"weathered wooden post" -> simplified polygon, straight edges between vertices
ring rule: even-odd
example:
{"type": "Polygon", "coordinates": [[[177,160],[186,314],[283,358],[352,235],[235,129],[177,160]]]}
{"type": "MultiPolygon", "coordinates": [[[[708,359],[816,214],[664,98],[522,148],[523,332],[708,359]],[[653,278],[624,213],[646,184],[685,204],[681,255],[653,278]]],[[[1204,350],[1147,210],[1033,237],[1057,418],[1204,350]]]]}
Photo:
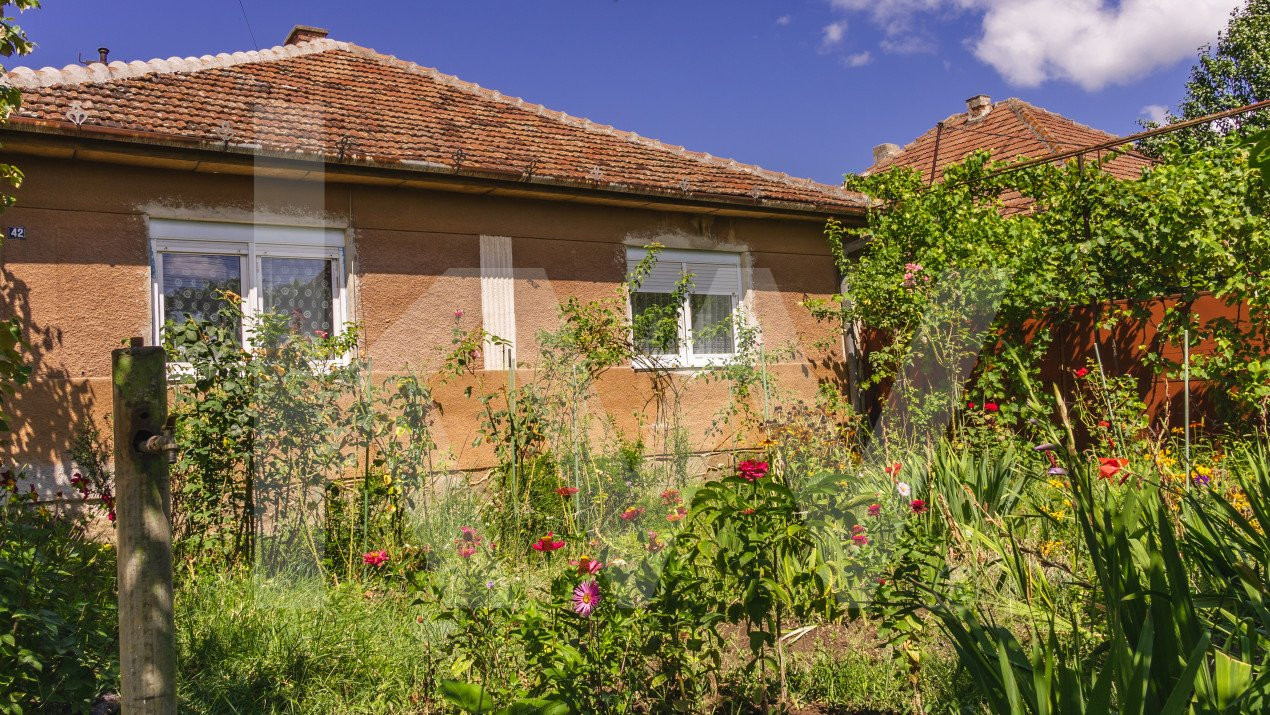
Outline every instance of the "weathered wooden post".
{"type": "Polygon", "coordinates": [[[173,715],[176,711],[175,649],[170,491],[167,454],[170,438],[163,433],[167,417],[167,387],[165,357],[162,347],[144,347],[141,338],[132,338],[129,347],[112,351],[114,441],[121,685],[121,712],[131,715],[173,715]]]}

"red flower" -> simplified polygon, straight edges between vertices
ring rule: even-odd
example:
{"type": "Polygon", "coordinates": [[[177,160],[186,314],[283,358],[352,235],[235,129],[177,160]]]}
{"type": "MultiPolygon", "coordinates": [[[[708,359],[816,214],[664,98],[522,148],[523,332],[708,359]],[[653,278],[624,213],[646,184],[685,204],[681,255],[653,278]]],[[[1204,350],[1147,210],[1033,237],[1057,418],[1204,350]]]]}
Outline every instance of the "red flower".
{"type": "Polygon", "coordinates": [[[563,497],[568,497],[578,493],[579,489],[575,487],[560,487],[555,490],[557,494],[563,497]]]}
{"type": "Polygon", "coordinates": [[[974,402],[972,401],[967,403],[967,409],[973,410],[978,405],[974,402]]]}
{"type": "Polygon", "coordinates": [[[911,508],[914,514],[924,514],[928,509],[926,502],[920,499],[915,499],[911,501],[911,508]]]}
{"type": "Polygon", "coordinates": [[[683,519],[687,516],[687,509],[683,506],[679,506],[672,512],[667,515],[666,519],[671,522],[677,522],[683,519]]]}
{"type": "Polygon", "coordinates": [[[647,535],[648,537],[646,548],[650,553],[657,553],[664,549],[666,545],[657,535],[655,531],[649,531],[647,535]]]}
{"type": "Polygon", "coordinates": [[[364,564],[376,567],[382,566],[388,559],[388,552],[385,550],[380,550],[378,551],[373,551],[363,554],[364,564]]]}
{"type": "Polygon", "coordinates": [[[865,527],[860,524],[853,525],[851,530],[853,534],[859,533],[863,533],[865,531],[865,527]]]}
{"type": "Polygon", "coordinates": [[[865,534],[861,533],[856,533],[852,538],[853,543],[857,546],[863,546],[869,544],[869,539],[865,534]]]}
{"type": "Polygon", "coordinates": [[[629,522],[634,520],[641,516],[645,511],[645,507],[630,506],[619,516],[623,520],[629,522]]]}
{"type": "Polygon", "coordinates": [[[766,461],[746,460],[741,462],[738,468],[739,472],[739,476],[747,481],[753,482],[766,476],[769,466],[766,461]]]}
{"type": "Polygon", "coordinates": [[[1117,474],[1128,465],[1128,460],[1123,458],[1098,458],[1099,465],[1099,476],[1109,480],[1117,474]]]}
{"type": "Polygon", "coordinates": [[[898,462],[896,462],[891,465],[885,468],[884,471],[887,475],[894,477],[901,471],[902,465],[898,462]]]}
{"type": "Polygon", "coordinates": [[[603,564],[587,555],[583,555],[576,561],[571,561],[570,564],[576,567],[578,575],[593,575],[599,572],[603,566],[603,564]]]}
{"type": "Polygon", "coordinates": [[[475,547],[461,543],[458,548],[458,555],[464,559],[469,559],[476,551],[475,547]]]}
{"type": "Polygon", "coordinates": [[[873,504],[868,507],[867,511],[869,516],[875,517],[879,515],[880,511],[880,504],[873,504]]]}
{"type": "Polygon", "coordinates": [[[755,509],[751,508],[742,509],[740,513],[743,515],[751,515],[755,513],[755,509]]]}
{"type": "Polygon", "coordinates": [[[669,488],[660,493],[660,497],[663,502],[668,505],[680,503],[681,499],[680,493],[677,489],[669,488]]]}
{"type": "Polygon", "coordinates": [[[994,402],[984,402],[983,409],[987,412],[998,412],[999,408],[998,404],[994,402]]]}
{"type": "Polygon", "coordinates": [[[1088,369],[1081,367],[1074,371],[1074,373],[1077,378],[1081,378],[1085,377],[1088,373],[1088,369]]]}
{"type": "Polygon", "coordinates": [[[1097,425],[1101,428],[1108,428],[1112,425],[1108,420],[1100,420],[1097,425]]]}
{"type": "Polygon", "coordinates": [[[565,542],[554,537],[554,532],[549,531],[537,541],[532,544],[532,549],[545,553],[549,553],[563,547],[565,542]]]}

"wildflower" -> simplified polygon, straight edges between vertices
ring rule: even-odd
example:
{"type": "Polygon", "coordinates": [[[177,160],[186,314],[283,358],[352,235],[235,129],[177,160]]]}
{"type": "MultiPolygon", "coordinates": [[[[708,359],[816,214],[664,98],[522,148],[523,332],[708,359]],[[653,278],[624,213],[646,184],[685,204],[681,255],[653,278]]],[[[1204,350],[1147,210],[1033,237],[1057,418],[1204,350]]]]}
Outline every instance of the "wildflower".
{"type": "Polygon", "coordinates": [[[904,482],[899,482],[896,486],[897,491],[900,496],[906,498],[910,496],[911,492],[910,485],[904,482]]]}
{"type": "Polygon", "coordinates": [[[469,559],[476,551],[475,547],[468,545],[459,545],[457,552],[460,558],[469,559]]]}
{"type": "Polygon", "coordinates": [[[564,546],[564,541],[555,538],[553,531],[549,531],[537,541],[532,544],[532,548],[537,551],[545,553],[549,553],[558,549],[564,546]]]}
{"type": "Polygon", "coordinates": [[[1099,466],[1099,476],[1109,480],[1117,474],[1128,465],[1128,460],[1121,458],[1098,458],[1099,466]]]}
{"type": "Polygon", "coordinates": [[[625,521],[630,522],[641,516],[645,511],[644,507],[631,506],[624,510],[620,516],[621,519],[625,521]]]}
{"type": "Polygon", "coordinates": [[[746,460],[740,463],[738,467],[739,476],[747,481],[753,482],[766,476],[769,466],[766,461],[746,460]]]}
{"type": "Polygon", "coordinates": [[[373,551],[363,554],[363,558],[364,564],[376,567],[382,566],[388,559],[388,552],[385,550],[381,550],[377,551],[373,551]]]}
{"type": "Polygon", "coordinates": [[[1075,376],[1078,378],[1082,378],[1086,376],[1089,372],[1087,368],[1081,367],[1074,371],[1075,376]]]}
{"type": "Polygon", "coordinates": [[[1053,476],[1065,476],[1069,473],[1066,469],[1060,466],[1054,466],[1047,469],[1047,474],[1053,476]]]}
{"type": "Polygon", "coordinates": [[[564,486],[556,489],[555,492],[559,495],[563,497],[569,497],[577,493],[578,493],[579,489],[575,487],[570,487],[564,486]]]}
{"type": "Polygon", "coordinates": [[[680,492],[677,489],[669,488],[660,493],[661,500],[667,505],[678,504],[681,500],[680,492]]]}
{"type": "Polygon", "coordinates": [[[999,409],[999,405],[994,402],[984,402],[983,409],[987,412],[997,412],[999,409]]]}
{"type": "Polygon", "coordinates": [[[977,404],[977,403],[971,401],[967,403],[967,408],[968,410],[972,410],[976,408],[977,404]]]}
{"type": "Polygon", "coordinates": [[[883,470],[888,475],[893,477],[897,475],[901,470],[902,466],[899,462],[895,462],[883,470]]]}
{"type": "Polygon", "coordinates": [[[854,545],[859,546],[863,546],[868,544],[869,542],[868,536],[862,533],[857,533],[852,536],[852,541],[854,545]]]}
{"type": "Polygon", "coordinates": [[[868,516],[875,517],[879,516],[880,510],[880,505],[875,503],[870,505],[867,510],[868,516]]]}
{"type": "Polygon", "coordinates": [[[1099,428],[1109,428],[1112,424],[1107,420],[1101,420],[1097,423],[1099,428]]]}
{"type": "Polygon", "coordinates": [[[646,549],[651,553],[657,553],[664,549],[666,545],[658,536],[655,531],[650,530],[647,534],[648,538],[646,549]]]}
{"type": "Polygon", "coordinates": [[[751,515],[755,513],[755,509],[747,507],[747,508],[741,510],[741,514],[746,516],[751,515]]]}
{"type": "Polygon", "coordinates": [[[588,555],[583,555],[577,560],[569,563],[576,567],[578,575],[593,575],[599,572],[603,566],[603,563],[593,559],[588,555]]]}
{"type": "Polygon", "coordinates": [[[589,580],[578,585],[574,590],[572,599],[574,612],[583,617],[589,617],[601,600],[600,588],[595,580],[589,580]]]}
{"type": "Polygon", "coordinates": [[[672,512],[667,515],[666,519],[672,523],[677,522],[685,518],[688,512],[685,506],[679,506],[672,512]]]}
{"type": "Polygon", "coordinates": [[[926,502],[920,499],[913,499],[910,504],[912,512],[919,515],[925,513],[928,509],[926,502]]]}
{"type": "Polygon", "coordinates": [[[454,317],[457,321],[462,318],[465,312],[461,309],[456,309],[454,312],[454,317]]]}
{"type": "Polygon", "coordinates": [[[493,589],[495,586],[495,582],[492,580],[490,580],[486,582],[485,587],[488,589],[493,589]]]}
{"type": "Polygon", "coordinates": [[[1210,482],[1211,470],[1201,467],[1197,467],[1193,473],[1192,480],[1194,484],[1201,486],[1207,486],[1210,482]],[[1206,470],[1201,473],[1200,469],[1206,470]]]}

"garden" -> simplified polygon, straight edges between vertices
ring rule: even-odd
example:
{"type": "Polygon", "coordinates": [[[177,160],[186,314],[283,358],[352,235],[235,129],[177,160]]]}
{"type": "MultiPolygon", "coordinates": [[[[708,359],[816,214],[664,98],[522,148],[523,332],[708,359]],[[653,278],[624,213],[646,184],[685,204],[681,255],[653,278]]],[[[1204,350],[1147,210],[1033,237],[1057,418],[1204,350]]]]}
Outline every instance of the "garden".
{"type": "MultiPolygon", "coordinates": [[[[1270,135],[1250,123],[1248,130],[1177,133],[1149,147],[1157,160],[1138,181],[1121,181],[1098,169],[1114,152],[1064,163],[1016,166],[976,153],[931,185],[905,169],[847,181],[874,200],[865,227],[825,227],[848,287],[844,295],[804,304],[834,336],[855,332],[866,346],[857,396],[828,381],[813,396],[790,394],[768,379],[761,330],[737,317],[738,355],[705,371],[658,369],[655,357],[674,341],[689,274],[671,297],[628,316],[627,302],[658,261],[656,245],[608,299],[562,302],[558,331],[539,334],[536,368],[479,381],[480,353],[498,340],[454,317],[450,343],[437,348],[441,371],[383,377],[358,357],[359,328],[302,335],[288,315],[264,315],[242,345],[238,296],[226,285],[218,314],[166,325],[175,449],[172,477],[179,708],[194,713],[831,713],[1249,713],[1270,710],[1270,200],[1270,135]],[[625,431],[585,399],[608,374],[643,361],[664,417],[647,430],[625,431]],[[444,391],[479,407],[474,443],[493,456],[489,474],[463,474],[435,436],[444,391]],[[676,407],[680,394],[705,381],[727,389],[708,430],[720,460],[705,463],[676,407]],[[1095,313],[1091,351],[1072,352],[1055,329],[1077,309],[1095,313]],[[1106,335],[1148,323],[1157,339],[1124,355],[1106,335]],[[1203,319],[1190,309],[1197,300],[1215,300],[1245,317],[1203,319]],[[1034,209],[1006,215],[1001,196],[1023,196],[1034,209]],[[1175,401],[1148,404],[1147,387],[1169,385],[1175,401]]],[[[119,681],[110,429],[85,417],[73,445],[73,492],[40,503],[16,464],[0,474],[0,615],[0,712],[86,712],[119,681]]],[[[17,319],[0,329],[0,397],[8,398],[30,378],[17,319]]]]}

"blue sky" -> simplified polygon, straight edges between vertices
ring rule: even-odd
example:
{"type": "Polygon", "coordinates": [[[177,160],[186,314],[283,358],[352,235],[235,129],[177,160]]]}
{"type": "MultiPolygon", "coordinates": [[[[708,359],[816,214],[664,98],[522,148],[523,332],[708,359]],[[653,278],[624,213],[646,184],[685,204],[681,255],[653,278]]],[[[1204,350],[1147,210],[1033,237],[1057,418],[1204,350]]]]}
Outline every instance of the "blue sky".
{"type": "Polygon", "coordinates": [[[45,8],[25,14],[20,21],[39,46],[33,55],[10,64],[63,66],[108,45],[112,61],[209,54],[277,45],[295,23],[328,27],[332,36],[439,69],[502,92],[668,142],[830,183],[868,166],[872,145],[888,141],[905,144],[947,115],[964,110],[964,99],[980,92],[999,100],[1013,95],[1114,134],[1132,133],[1145,108],[1176,103],[1199,45],[1214,38],[1238,0],[638,0],[467,0],[384,2],[242,0],[252,33],[237,0],[45,0],[45,8]]]}

